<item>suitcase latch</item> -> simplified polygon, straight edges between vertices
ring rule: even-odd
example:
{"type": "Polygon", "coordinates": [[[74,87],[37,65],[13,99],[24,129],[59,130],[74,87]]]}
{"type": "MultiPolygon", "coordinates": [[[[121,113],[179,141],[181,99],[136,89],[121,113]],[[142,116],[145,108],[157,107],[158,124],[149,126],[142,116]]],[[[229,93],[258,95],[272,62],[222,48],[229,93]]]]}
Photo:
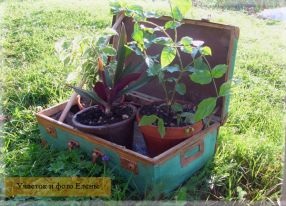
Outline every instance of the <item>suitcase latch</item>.
{"type": "Polygon", "coordinates": [[[137,163],[121,157],[120,159],[121,165],[122,167],[134,173],[134,174],[138,174],[138,170],[137,163]]]}

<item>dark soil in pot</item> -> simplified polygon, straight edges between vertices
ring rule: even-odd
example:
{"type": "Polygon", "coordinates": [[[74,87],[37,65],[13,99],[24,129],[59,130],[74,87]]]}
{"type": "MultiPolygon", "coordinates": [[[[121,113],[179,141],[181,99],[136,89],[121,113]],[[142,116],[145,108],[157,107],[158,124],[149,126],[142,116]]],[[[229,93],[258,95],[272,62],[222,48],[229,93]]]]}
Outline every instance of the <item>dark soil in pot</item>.
{"type": "MultiPolygon", "coordinates": [[[[147,147],[149,156],[154,157],[160,154],[190,137],[196,134],[203,129],[203,125],[202,121],[200,121],[190,125],[185,123],[184,121],[180,121],[179,126],[177,123],[177,115],[173,113],[169,112],[168,107],[159,103],[153,103],[155,104],[146,105],[142,107],[139,111],[137,115],[137,121],[139,122],[141,117],[144,115],[150,115],[155,114],[164,120],[165,125],[166,129],[166,135],[163,137],[161,137],[158,131],[158,127],[156,125],[144,126],[139,127],[144,137],[147,147]]],[[[189,105],[185,105],[182,112],[194,112],[193,106],[189,105]]]]}
{"type": "Polygon", "coordinates": [[[131,150],[133,139],[133,132],[134,124],[133,124],[136,112],[136,108],[131,105],[119,105],[121,106],[116,106],[111,110],[112,114],[107,116],[99,106],[94,106],[84,109],[76,114],[73,118],[73,122],[74,126],[80,130],[85,132],[94,134],[102,138],[120,145],[125,146],[131,150]]]}
{"type": "Polygon", "coordinates": [[[128,106],[119,107],[119,106],[114,107],[111,111],[112,114],[108,115],[106,115],[100,107],[96,106],[92,107],[90,107],[88,111],[87,109],[86,112],[81,113],[76,117],[76,121],[77,121],[82,124],[90,126],[98,126],[107,125],[120,122],[131,117],[133,115],[133,111],[132,107],[128,106]]]}
{"type": "MultiPolygon", "coordinates": [[[[144,105],[140,110],[139,116],[149,115],[153,115],[154,114],[163,119],[165,124],[164,123],[165,127],[181,127],[189,125],[187,124],[183,121],[177,122],[177,114],[172,112],[168,112],[171,110],[167,106],[161,102],[158,102],[147,105],[144,105]]],[[[194,113],[193,105],[184,105],[183,108],[183,112],[187,112],[194,113]]]]}

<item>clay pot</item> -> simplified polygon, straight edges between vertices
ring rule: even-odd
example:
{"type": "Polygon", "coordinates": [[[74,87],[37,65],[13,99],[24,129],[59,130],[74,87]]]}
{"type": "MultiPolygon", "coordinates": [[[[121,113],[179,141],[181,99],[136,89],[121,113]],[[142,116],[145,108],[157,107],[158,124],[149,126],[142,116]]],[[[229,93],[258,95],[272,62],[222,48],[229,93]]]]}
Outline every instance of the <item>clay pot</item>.
{"type": "MultiPolygon", "coordinates": [[[[192,125],[181,127],[166,127],[166,133],[164,137],[161,137],[158,131],[158,127],[156,126],[151,125],[145,126],[139,126],[140,132],[142,133],[146,143],[148,151],[149,156],[154,157],[160,154],[181,142],[191,137],[201,131],[203,127],[203,123],[204,122],[200,121],[192,125]]],[[[141,118],[140,117],[139,112],[138,110],[136,117],[137,122],[139,123],[141,118]]]]}
{"type": "Polygon", "coordinates": [[[133,141],[134,125],[134,121],[136,113],[136,109],[137,108],[132,105],[128,105],[132,110],[133,111],[131,116],[127,119],[123,120],[123,121],[107,125],[97,126],[91,126],[82,124],[76,120],[78,115],[83,114],[81,113],[89,112],[89,110],[96,106],[89,107],[82,110],[75,114],[72,120],[74,127],[84,132],[93,134],[104,139],[122,146],[124,146],[130,149],[132,148],[133,141]]]}

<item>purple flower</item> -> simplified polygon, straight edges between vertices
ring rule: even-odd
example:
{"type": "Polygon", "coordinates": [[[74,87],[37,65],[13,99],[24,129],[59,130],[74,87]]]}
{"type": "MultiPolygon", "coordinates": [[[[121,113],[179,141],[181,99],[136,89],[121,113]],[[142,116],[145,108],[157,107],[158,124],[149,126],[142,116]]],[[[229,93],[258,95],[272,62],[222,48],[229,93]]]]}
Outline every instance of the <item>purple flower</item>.
{"type": "Polygon", "coordinates": [[[109,161],[110,157],[109,159],[109,156],[105,155],[103,155],[101,159],[102,159],[103,162],[105,162],[109,161]]]}

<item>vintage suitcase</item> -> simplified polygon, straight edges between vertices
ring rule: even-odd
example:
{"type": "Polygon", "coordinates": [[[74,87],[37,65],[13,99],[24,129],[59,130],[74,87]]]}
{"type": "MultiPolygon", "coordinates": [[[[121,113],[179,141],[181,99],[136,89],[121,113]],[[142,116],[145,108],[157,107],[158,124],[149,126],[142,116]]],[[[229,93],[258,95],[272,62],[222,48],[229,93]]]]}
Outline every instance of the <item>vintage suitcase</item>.
{"type": "MultiPolygon", "coordinates": [[[[43,141],[54,147],[61,149],[73,148],[78,147],[90,155],[93,160],[100,155],[104,154],[109,157],[108,166],[114,169],[117,174],[131,180],[131,185],[139,191],[143,193],[151,190],[166,193],[176,188],[189,178],[192,174],[200,169],[209,160],[214,156],[219,128],[225,121],[228,113],[229,97],[227,97],[218,102],[219,109],[209,126],[196,135],[182,142],[161,154],[152,158],[147,156],[144,147],[144,141],[135,126],[134,147],[132,151],[126,148],[90,134],[84,133],[74,128],[67,120],[63,123],[56,120],[67,103],[60,104],[42,111],[37,114],[37,118],[43,141]]],[[[237,43],[239,35],[239,29],[233,26],[217,24],[206,21],[192,20],[185,20],[186,24],[180,27],[178,33],[180,38],[183,34],[192,36],[195,39],[201,40],[212,49],[214,55],[209,58],[211,65],[222,64],[224,63],[228,65],[228,71],[224,76],[216,81],[218,86],[227,81],[232,79],[236,53],[237,43]]],[[[127,99],[140,105],[149,102],[162,98],[160,88],[157,81],[153,81],[138,91],[130,94],[127,99]]],[[[184,97],[183,101],[189,101],[196,103],[203,98],[216,95],[214,90],[208,85],[203,86],[195,84],[189,84],[188,89],[192,90],[193,95],[184,97]]],[[[122,20],[124,21],[129,39],[132,32],[132,20],[126,17],[122,20]]],[[[167,16],[159,19],[155,19],[156,23],[161,25],[168,20],[167,16]]],[[[132,61],[143,61],[137,56],[132,56],[132,61]]],[[[152,48],[155,50],[159,48],[152,48]]]]}

